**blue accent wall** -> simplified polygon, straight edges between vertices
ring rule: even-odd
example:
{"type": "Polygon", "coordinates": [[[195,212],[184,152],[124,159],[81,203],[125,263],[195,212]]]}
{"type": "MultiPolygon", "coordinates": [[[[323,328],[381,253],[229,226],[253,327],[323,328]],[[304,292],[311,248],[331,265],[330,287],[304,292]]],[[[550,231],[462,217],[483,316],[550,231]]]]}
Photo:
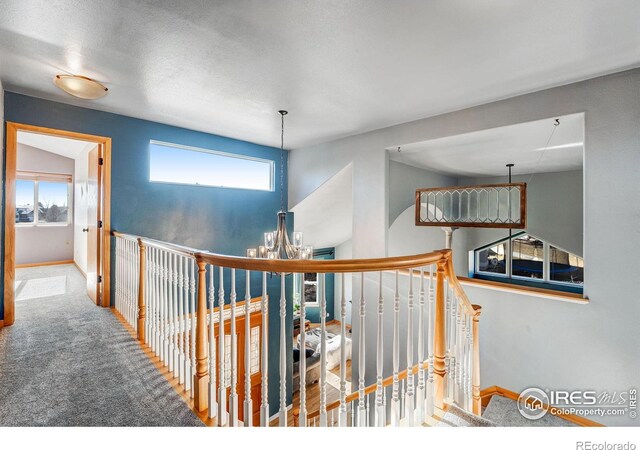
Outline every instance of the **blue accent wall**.
{"type": "MultiPolygon", "coordinates": [[[[334,319],[335,278],[335,274],[325,274],[325,294],[327,313],[326,321],[330,321],[334,319]]],[[[305,317],[312,323],[320,323],[320,306],[306,306],[305,317]]],[[[314,252],[314,259],[331,260],[335,260],[335,248],[326,248],[324,249],[319,249],[314,252]]]]}
{"type": "MultiPolygon", "coordinates": [[[[111,205],[111,229],[205,250],[232,255],[244,255],[247,247],[256,247],[262,239],[263,233],[276,227],[276,213],[280,208],[280,187],[277,181],[274,192],[154,183],[149,182],[149,140],[155,140],[274,160],[276,181],[280,180],[280,149],[115,114],[73,106],[9,92],[5,92],[5,121],[14,122],[108,137],[112,138],[111,205]]],[[[272,413],[277,410],[278,395],[279,309],[279,302],[271,300],[269,328],[271,338],[269,344],[269,396],[272,413]]],[[[270,299],[280,299],[279,278],[269,278],[270,299]]],[[[261,280],[252,275],[252,293],[254,297],[261,293],[261,280]]],[[[238,294],[244,296],[244,273],[238,273],[238,294]]],[[[288,348],[292,342],[292,328],[288,320],[287,333],[288,348]]],[[[292,317],[291,293],[288,293],[287,317],[292,317]]],[[[284,197],[287,202],[287,176],[285,167],[284,197]]],[[[289,356],[287,373],[290,381],[292,364],[289,356]]],[[[4,317],[3,305],[0,301],[0,318],[4,317]]],[[[2,237],[2,250],[4,255],[4,231],[2,237]]],[[[290,227],[294,218],[290,215],[288,219],[290,227]]],[[[289,384],[288,395],[290,401],[291,388],[289,384]]],[[[228,302],[229,285],[226,289],[228,302]]],[[[289,347],[286,354],[292,355],[289,347]]],[[[0,288],[5,284],[2,278],[0,288]]],[[[274,113],[274,121],[279,120],[274,113]]]]}

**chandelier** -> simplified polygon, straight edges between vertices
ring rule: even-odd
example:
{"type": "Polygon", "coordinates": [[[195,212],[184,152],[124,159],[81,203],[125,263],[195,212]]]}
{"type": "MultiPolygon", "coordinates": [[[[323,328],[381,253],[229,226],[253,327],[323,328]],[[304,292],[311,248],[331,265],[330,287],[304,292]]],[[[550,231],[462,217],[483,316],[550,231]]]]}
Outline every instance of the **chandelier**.
{"type": "Polygon", "coordinates": [[[247,257],[252,258],[279,259],[313,259],[313,246],[303,246],[303,233],[298,231],[294,231],[292,241],[289,237],[286,224],[286,216],[287,212],[284,200],[284,158],[285,154],[284,147],[284,116],[289,113],[285,110],[281,110],[277,112],[281,115],[281,150],[280,173],[280,201],[281,205],[277,215],[277,226],[275,231],[264,232],[264,243],[256,248],[251,248],[247,249],[247,257]]]}

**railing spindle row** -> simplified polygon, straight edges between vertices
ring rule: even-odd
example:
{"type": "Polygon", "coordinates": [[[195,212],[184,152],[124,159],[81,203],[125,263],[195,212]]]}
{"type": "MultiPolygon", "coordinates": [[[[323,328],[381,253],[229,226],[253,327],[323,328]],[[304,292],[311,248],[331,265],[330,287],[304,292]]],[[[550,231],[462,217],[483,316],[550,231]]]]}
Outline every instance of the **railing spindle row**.
{"type": "Polygon", "coordinates": [[[453,272],[450,251],[446,250],[425,257],[424,263],[394,267],[392,260],[387,268],[360,262],[335,265],[335,272],[314,261],[285,263],[219,256],[115,232],[115,308],[157,358],[194,401],[195,409],[204,412],[220,426],[253,426],[253,405],[259,401],[260,426],[269,426],[270,411],[268,397],[269,369],[268,278],[276,277],[280,286],[278,354],[279,393],[277,415],[280,426],[288,426],[287,362],[291,356],[287,334],[288,280],[298,280],[300,294],[300,381],[299,408],[293,414],[300,425],[353,426],[420,425],[448,402],[478,414],[480,406],[479,389],[478,325],[480,307],[471,305],[453,272]],[[318,411],[309,412],[306,384],[305,325],[307,309],[304,296],[304,273],[316,273],[320,320],[319,328],[320,374],[318,411]],[[327,296],[327,274],[337,273],[341,338],[339,350],[339,400],[328,403],[328,351],[327,296]],[[356,377],[357,389],[347,392],[347,297],[345,280],[347,275],[359,280],[359,291],[353,306],[359,321],[353,337],[357,352],[356,377]],[[252,329],[251,273],[260,273],[262,284],[260,306],[260,333],[252,329]],[[373,334],[375,323],[375,361],[374,384],[367,386],[367,337],[373,334]],[[251,372],[255,368],[261,372],[260,400],[252,398],[251,372]],[[236,284],[238,273],[245,274],[244,306],[237,304],[238,290],[236,284]],[[392,320],[391,340],[385,339],[385,312],[392,320]],[[375,319],[368,325],[367,307],[374,307],[375,319]],[[391,367],[385,367],[384,354],[391,350],[391,367]],[[387,393],[391,400],[389,421],[387,417],[387,393]],[[258,367],[252,353],[259,351],[258,367]],[[244,327],[236,328],[243,315],[244,327]],[[400,373],[401,359],[407,368],[400,373]],[[244,392],[242,406],[240,402],[240,388],[244,392]],[[291,273],[300,273],[298,277],[287,277],[291,273]],[[238,358],[238,351],[243,351],[243,360],[238,358]]]}

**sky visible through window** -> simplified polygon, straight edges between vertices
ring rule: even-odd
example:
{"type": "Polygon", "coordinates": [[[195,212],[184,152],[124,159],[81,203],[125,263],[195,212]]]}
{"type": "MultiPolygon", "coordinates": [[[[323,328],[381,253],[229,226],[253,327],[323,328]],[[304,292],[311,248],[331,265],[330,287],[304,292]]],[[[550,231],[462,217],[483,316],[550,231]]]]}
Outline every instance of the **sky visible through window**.
{"type": "Polygon", "coordinates": [[[272,166],[271,161],[246,159],[232,155],[212,153],[202,150],[181,148],[150,142],[150,181],[208,186],[262,190],[272,190],[272,166]]]}
{"type": "Polygon", "coordinates": [[[54,205],[61,206],[67,206],[67,202],[68,188],[67,183],[55,182],[40,182],[38,188],[39,202],[46,207],[54,205]]]}
{"type": "MultiPolygon", "coordinates": [[[[46,206],[50,206],[54,205],[61,206],[67,206],[67,202],[68,188],[67,183],[57,182],[40,182],[38,191],[39,197],[39,202],[46,206]]],[[[28,206],[33,207],[34,203],[34,181],[28,180],[22,180],[18,179],[16,182],[16,206],[28,206]]]]}
{"type": "Polygon", "coordinates": [[[28,206],[33,207],[34,203],[34,182],[27,180],[16,180],[16,206],[28,206]]]}

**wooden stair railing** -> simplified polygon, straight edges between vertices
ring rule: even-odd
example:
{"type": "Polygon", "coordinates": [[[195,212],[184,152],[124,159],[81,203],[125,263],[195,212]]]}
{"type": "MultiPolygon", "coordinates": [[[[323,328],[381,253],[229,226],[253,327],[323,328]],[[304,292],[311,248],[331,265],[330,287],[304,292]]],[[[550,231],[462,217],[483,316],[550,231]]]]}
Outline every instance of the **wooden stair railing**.
{"type": "MultiPolygon", "coordinates": [[[[336,274],[339,278],[341,317],[346,316],[345,273],[353,274],[360,286],[357,312],[360,326],[354,332],[357,349],[357,391],[346,395],[346,370],[340,373],[340,400],[327,405],[327,388],[324,375],[320,387],[320,409],[311,413],[306,412],[305,360],[300,361],[302,406],[297,410],[301,427],[315,417],[323,427],[328,425],[329,411],[338,413],[338,424],[347,426],[347,405],[358,408],[351,425],[369,426],[369,395],[374,395],[375,426],[386,426],[386,387],[391,389],[390,400],[391,424],[399,425],[401,419],[410,425],[419,425],[438,407],[450,402],[476,414],[480,412],[478,326],[480,307],[470,303],[454,273],[451,250],[442,250],[420,255],[372,259],[334,260],[268,260],[221,255],[113,231],[115,239],[115,307],[136,332],[139,340],[147,344],[190,395],[196,411],[205,412],[221,426],[238,426],[242,416],[244,426],[252,426],[253,401],[260,401],[260,426],[268,426],[270,411],[268,393],[268,340],[277,338],[268,332],[269,297],[279,297],[280,334],[279,339],[279,426],[287,426],[286,371],[288,358],[286,331],[287,322],[287,273],[317,273],[320,310],[326,316],[325,274],[336,274]],[[237,277],[244,278],[244,300],[253,298],[251,290],[260,290],[261,321],[257,335],[245,321],[244,330],[236,330],[237,277]],[[365,338],[376,334],[376,383],[365,387],[366,363],[365,338]],[[241,413],[238,394],[248,390],[256,349],[260,366],[261,392],[245,395],[241,413]],[[383,342],[384,313],[391,309],[393,317],[393,341],[390,350],[383,342]],[[218,335],[213,334],[213,323],[224,323],[223,311],[230,313],[230,340],[221,326],[218,335]],[[377,329],[367,330],[366,313],[376,303],[377,329]],[[384,378],[384,350],[393,353],[391,375],[384,378]],[[237,336],[243,332],[244,358],[238,362],[237,336]],[[407,343],[404,352],[407,368],[400,371],[401,342],[407,343]],[[407,315],[407,328],[400,331],[400,312],[407,315]],[[280,278],[278,283],[267,283],[271,277],[280,278]],[[261,289],[251,285],[261,279],[261,289]],[[238,372],[248,374],[238,381],[238,372]],[[237,389],[244,380],[244,391],[237,389]]],[[[320,320],[321,343],[327,342],[326,320],[320,320]]],[[[345,339],[341,340],[340,359],[343,365],[346,360],[345,339]]],[[[326,356],[321,352],[321,373],[326,374],[326,356]]],[[[304,294],[300,312],[305,321],[304,294]]]]}

